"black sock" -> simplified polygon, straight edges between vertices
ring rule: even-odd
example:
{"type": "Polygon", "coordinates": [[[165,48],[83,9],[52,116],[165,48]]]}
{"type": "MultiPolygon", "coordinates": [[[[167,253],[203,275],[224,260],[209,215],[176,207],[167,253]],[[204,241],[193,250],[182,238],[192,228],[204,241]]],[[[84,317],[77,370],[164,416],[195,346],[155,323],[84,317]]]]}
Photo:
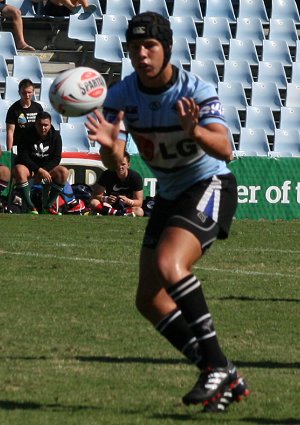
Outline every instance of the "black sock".
{"type": "Polygon", "coordinates": [[[193,275],[189,275],[168,289],[169,294],[182,312],[183,315],[191,330],[196,337],[203,353],[206,366],[217,367],[225,367],[227,364],[227,360],[222,351],[219,345],[213,323],[201,286],[200,281],[193,275]]]}
{"type": "Polygon", "coordinates": [[[203,361],[202,356],[199,345],[196,338],[187,324],[180,310],[177,309],[165,317],[156,325],[156,329],[178,350],[187,358],[200,369],[203,368],[203,361]]]}

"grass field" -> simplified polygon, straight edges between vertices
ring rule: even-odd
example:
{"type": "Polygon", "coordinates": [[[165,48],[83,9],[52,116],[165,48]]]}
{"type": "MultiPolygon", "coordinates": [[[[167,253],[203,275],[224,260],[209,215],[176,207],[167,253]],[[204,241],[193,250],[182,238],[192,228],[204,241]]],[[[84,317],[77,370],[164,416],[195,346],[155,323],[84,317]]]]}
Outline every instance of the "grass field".
{"type": "Polygon", "coordinates": [[[300,249],[300,222],[235,221],[229,241],[216,243],[208,254],[195,268],[195,273],[202,281],[222,346],[249,381],[251,396],[241,403],[233,405],[226,414],[201,414],[199,407],[187,408],[181,404],[181,398],[194,383],[198,373],[135,311],[134,302],[139,251],[146,220],[123,217],[66,217],[18,215],[0,215],[0,222],[0,425],[171,425],[215,424],[220,425],[300,425],[300,249]]]}

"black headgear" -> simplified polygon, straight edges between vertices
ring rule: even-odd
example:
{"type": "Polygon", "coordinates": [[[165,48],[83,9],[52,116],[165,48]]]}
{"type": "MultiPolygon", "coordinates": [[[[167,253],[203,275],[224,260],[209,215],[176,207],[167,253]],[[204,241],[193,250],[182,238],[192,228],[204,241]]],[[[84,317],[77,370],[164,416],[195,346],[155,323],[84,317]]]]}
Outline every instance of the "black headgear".
{"type": "Polygon", "coordinates": [[[157,13],[149,11],[135,15],[129,23],[128,28],[126,32],[126,42],[128,43],[133,40],[143,38],[152,38],[158,40],[163,46],[165,54],[165,64],[169,62],[171,55],[172,38],[173,34],[169,21],[161,15],[157,13]]]}

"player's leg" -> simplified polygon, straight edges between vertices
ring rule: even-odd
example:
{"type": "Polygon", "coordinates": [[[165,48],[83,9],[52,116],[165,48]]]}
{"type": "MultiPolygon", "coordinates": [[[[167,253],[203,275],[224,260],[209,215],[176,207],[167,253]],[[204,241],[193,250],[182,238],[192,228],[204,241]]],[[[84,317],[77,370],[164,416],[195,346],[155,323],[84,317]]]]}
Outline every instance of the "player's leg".
{"type": "Polygon", "coordinates": [[[21,164],[17,164],[14,168],[13,170],[13,174],[15,178],[16,183],[15,187],[19,190],[22,200],[24,201],[28,208],[30,213],[34,214],[38,214],[38,212],[36,208],[31,199],[30,192],[29,180],[32,175],[30,171],[25,165],[21,164]]]}
{"type": "Polygon", "coordinates": [[[57,196],[62,194],[64,189],[64,187],[67,181],[69,172],[67,168],[63,166],[59,165],[50,171],[50,174],[52,178],[52,182],[50,186],[50,192],[46,201],[46,203],[43,207],[47,209],[51,207],[54,201],[56,200],[57,196]]]}
{"type": "Polygon", "coordinates": [[[161,280],[157,274],[154,266],[155,262],[155,251],[151,248],[143,247],[141,251],[140,260],[140,269],[139,282],[136,299],[136,304],[139,311],[146,319],[150,321],[159,333],[165,338],[191,362],[201,369],[202,365],[202,358],[198,343],[194,335],[188,326],[180,310],[166,291],[162,286],[161,280]]]}
{"type": "Polygon", "coordinates": [[[2,15],[5,17],[9,18],[12,20],[13,32],[17,48],[20,49],[34,51],[35,49],[27,43],[26,42],[24,38],[23,25],[22,17],[21,12],[19,9],[11,5],[5,5],[5,6],[2,11],[2,15]]]}

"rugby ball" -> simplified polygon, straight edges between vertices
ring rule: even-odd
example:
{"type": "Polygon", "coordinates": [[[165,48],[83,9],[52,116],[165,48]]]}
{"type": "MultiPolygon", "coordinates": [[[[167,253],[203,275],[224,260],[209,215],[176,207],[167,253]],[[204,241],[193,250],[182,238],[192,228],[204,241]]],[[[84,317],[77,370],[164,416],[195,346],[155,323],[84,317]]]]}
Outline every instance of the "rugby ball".
{"type": "Polygon", "coordinates": [[[49,89],[49,96],[51,104],[56,111],[61,114],[68,117],[73,117],[85,115],[93,110],[102,106],[107,93],[107,88],[105,78],[97,71],[88,67],[77,67],[61,72],[54,80],[49,89]]]}

